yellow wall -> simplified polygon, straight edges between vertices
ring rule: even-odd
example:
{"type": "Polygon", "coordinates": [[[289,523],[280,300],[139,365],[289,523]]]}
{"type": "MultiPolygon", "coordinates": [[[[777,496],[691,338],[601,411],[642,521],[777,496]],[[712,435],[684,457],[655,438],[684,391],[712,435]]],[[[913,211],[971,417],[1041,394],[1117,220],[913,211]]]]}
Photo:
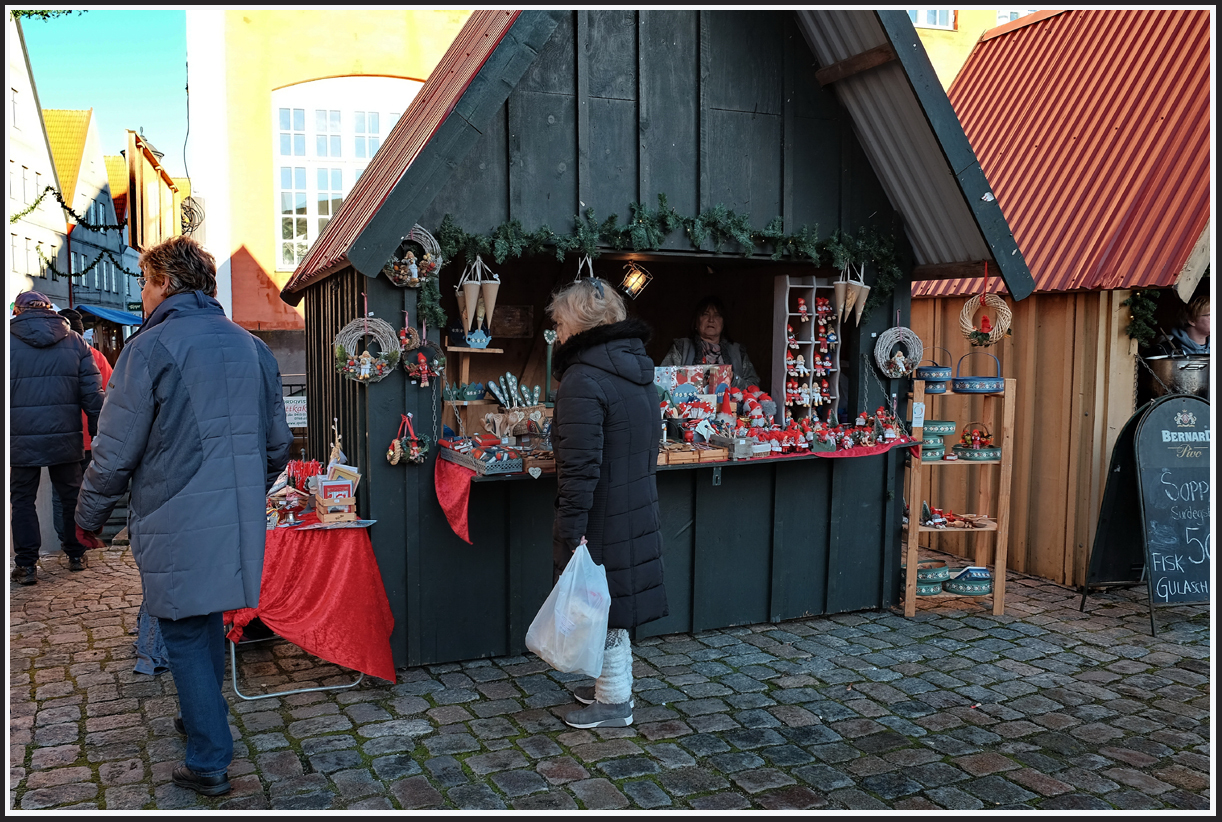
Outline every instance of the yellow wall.
{"type": "Polygon", "coordinates": [[[948,88],[963,65],[982,34],[997,25],[997,9],[956,9],[957,22],[956,31],[916,27],[916,31],[922,42],[944,88],[948,88]]]}
{"type": "Polygon", "coordinates": [[[251,330],[304,329],[301,315],[280,301],[278,293],[292,272],[276,272],[273,177],[271,92],[282,87],[329,77],[371,75],[425,81],[469,16],[470,10],[295,10],[227,11],[225,21],[230,172],[233,304],[234,320],[251,330]]]}

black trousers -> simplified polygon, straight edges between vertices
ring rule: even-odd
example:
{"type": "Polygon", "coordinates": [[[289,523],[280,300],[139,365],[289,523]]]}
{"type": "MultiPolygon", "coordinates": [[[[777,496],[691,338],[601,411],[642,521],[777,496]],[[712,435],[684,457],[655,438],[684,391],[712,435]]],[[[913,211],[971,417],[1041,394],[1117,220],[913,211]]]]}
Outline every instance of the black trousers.
{"type": "MultiPolygon", "coordinates": [[[[64,535],[63,526],[62,502],[57,489],[53,485],[52,490],[52,516],[53,522],[57,536],[62,544],[64,535]]],[[[91,460],[91,451],[86,450],[84,458],[81,463],[82,475],[87,468],[91,460]]]]}
{"type": "MultiPolygon", "coordinates": [[[[43,543],[36,508],[36,501],[41,478],[42,466],[10,466],[11,528],[16,565],[30,568],[36,564],[43,543]]],[[[58,493],[61,503],[62,548],[70,558],[81,557],[87,549],[76,538],[75,511],[83,476],[81,461],[46,466],[54,489],[58,493]]]]}

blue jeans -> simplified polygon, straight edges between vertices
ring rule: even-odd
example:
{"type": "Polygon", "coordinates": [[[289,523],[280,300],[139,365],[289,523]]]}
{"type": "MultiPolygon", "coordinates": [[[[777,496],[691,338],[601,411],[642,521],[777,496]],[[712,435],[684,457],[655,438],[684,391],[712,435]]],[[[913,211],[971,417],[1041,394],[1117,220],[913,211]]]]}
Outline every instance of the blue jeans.
{"type": "Polygon", "coordinates": [[[208,615],[187,617],[178,620],[158,619],[171,673],[177,687],[180,711],[187,735],[185,765],[198,775],[213,776],[225,773],[232,759],[234,746],[228,722],[228,706],[222,694],[225,669],[223,614],[219,612],[208,615]]]}

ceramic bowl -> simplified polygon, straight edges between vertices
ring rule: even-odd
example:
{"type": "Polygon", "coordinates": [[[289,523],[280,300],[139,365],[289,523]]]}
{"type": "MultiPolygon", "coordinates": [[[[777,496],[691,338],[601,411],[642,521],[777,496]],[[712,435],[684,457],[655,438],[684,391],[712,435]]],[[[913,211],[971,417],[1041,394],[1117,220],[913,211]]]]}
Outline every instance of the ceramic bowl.
{"type": "Polygon", "coordinates": [[[952,447],[953,453],[960,459],[966,461],[994,461],[1001,459],[1001,447],[995,447],[973,448],[958,444],[952,447]]]}
{"type": "Polygon", "coordinates": [[[954,435],[957,431],[957,425],[955,421],[941,420],[932,420],[926,419],[922,430],[924,436],[935,435],[954,435]]]}
{"type": "Polygon", "coordinates": [[[945,455],[945,447],[928,448],[922,447],[921,452],[921,459],[925,461],[934,461],[941,460],[945,455]]]}
{"type": "Polygon", "coordinates": [[[980,596],[992,594],[992,578],[986,579],[947,579],[942,584],[943,590],[948,593],[971,596],[980,596]]]}

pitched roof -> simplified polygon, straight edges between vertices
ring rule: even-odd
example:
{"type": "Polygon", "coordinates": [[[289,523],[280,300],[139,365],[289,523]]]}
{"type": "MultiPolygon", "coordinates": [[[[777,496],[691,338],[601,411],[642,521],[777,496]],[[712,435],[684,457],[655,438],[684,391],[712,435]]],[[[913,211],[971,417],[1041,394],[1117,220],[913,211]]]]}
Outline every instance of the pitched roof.
{"type": "Polygon", "coordinates": [[[66,203],[73,203],[89,125],[93,109],[75,110],[43,109],[42,113],[63,197],[66,203]]]}
{"type": "MultiPolygon", "coordinates": [[[[996,28],[983,36],[949,90],[949,97],[990,181],[1035,279],[1037,292],[1172,286],[1181,276],[1198,277],[1208,260],[1211,165],[1210,12],[1206,10],[1074,10],[996,28]]],[[[915,283],[914,297],[977,293],[986,285],[982,278],[915,283]]],[[[1002,287],[993,277],[987,288],[996,292],[1002,287]]]]}
{"type": "Polygon", "coordinates": [[[404,174],[457,105],[482,67],[508,33],[521,12],[516,10],[477,10],[472,13],[441,60],[398,121],[350,193],[337,215],[332,219],[283,289],[281,294],[296,304],[301,297],[287,297],[309,283],[348,265],[352,248],[404,174]]]}
{"type": "Polygon", "coordinates": [[[108,155],[104,157],[109,183],[111,198],[113,202],[117,219],[122,223],[126,220],[126,210],[129,180],[128,175],[128,165],[125,157],[118,155],[108,155]]]}

